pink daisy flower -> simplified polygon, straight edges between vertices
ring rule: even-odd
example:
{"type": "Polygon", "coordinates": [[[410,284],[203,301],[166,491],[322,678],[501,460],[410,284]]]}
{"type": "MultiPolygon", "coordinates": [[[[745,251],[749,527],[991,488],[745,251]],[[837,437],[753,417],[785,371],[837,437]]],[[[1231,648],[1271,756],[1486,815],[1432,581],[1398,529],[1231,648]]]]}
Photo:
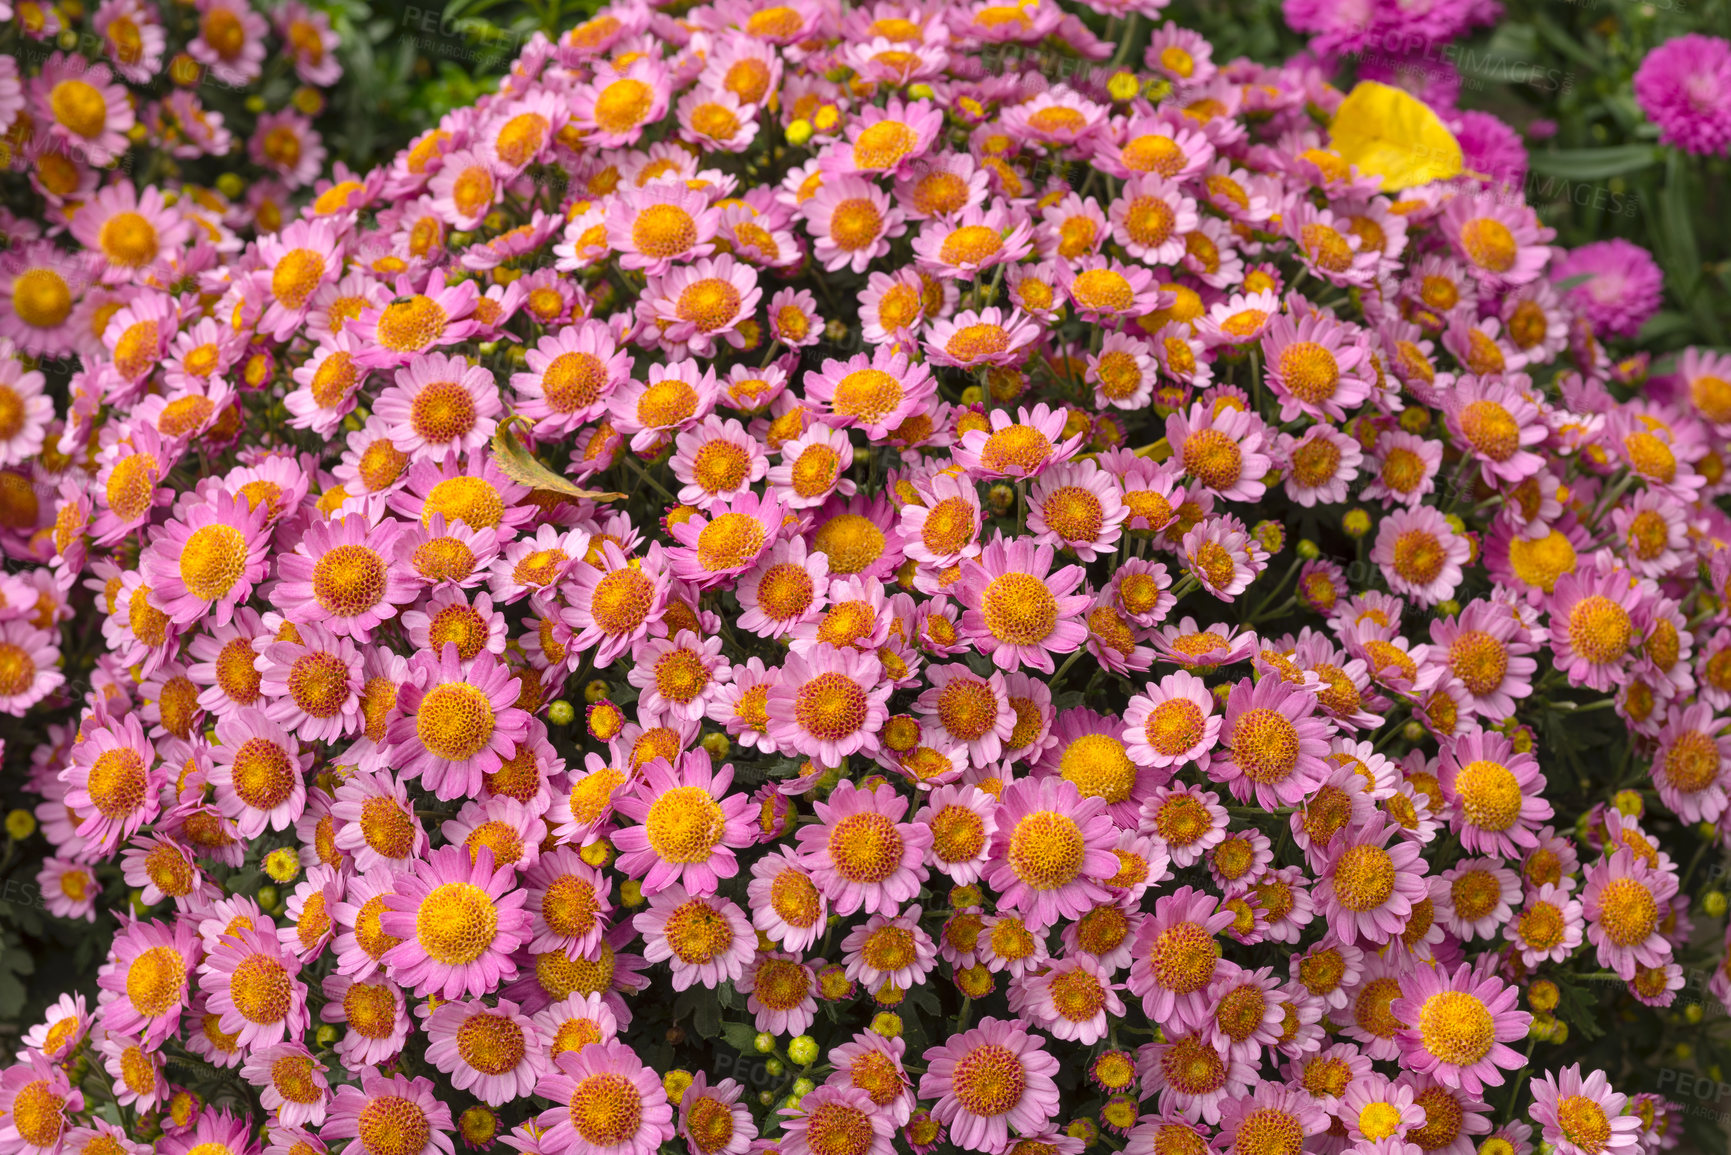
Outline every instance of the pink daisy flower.
{"type": "Polygon", "coordinates": [[[372,409],[389,424],[391,440],[398,450],[413,456],[479,449],[490,442],[502,406],[492,372],[463,358],[439,353],[417,354],[395,373],[393,385],[381,392],[372,409]]]}
{"type": "Polygon", "coordinates": [[[992,861],[991,845],[997,828],[997,801],[992,795],[974,785],[946,784],[937,787],[926,796],[925,804],[916,815],[916,824],[931,829],[932,867],[947,875],[958,885],[968,885],[982,878],[992,861]]]}
{"type": "Polygon", "coordinates": [[[774,496],[747,491],[718,500],[706,514],[697,514],[672,526],[670,532],[679,545],[668,554],[672,573],[700,589],[709,588],[751,568],[782,535],[785,509],[774,496]]]}
{"type": "Polygon", "coordinates": [[[988,1152],[1006,1149],[1011,1129],[1023,1135],[1040,1131],[1059,1110],[1060,1098],[1053,1076],[1059,1070],[1058,1060],[1040,1047],[1039,1041],[1010,1020],[987,1018],[978,1026],[928,1049],[923,1056],[927,1068],[920,1081],[920,1097],[936,1100],[931,1115],[949,1128],[951,1141],[966,1150],[988,1152]]]}
{"type": "Polygon", "coordinates": [[[1317,714],[1317,698],[1281,679],[1265,678],[1254,684],[1243,678],[1233,687],[1227,699],[1220,731],[1223,749],[1212,759],[1208,776],[1228,786],[1240,801],[1255,799],[1257,805],[1270,810],[1295,804],[1326,776],[1325,758],[1331,725],[1317,714]]]}
{"type": "Polygon", "coordinates": [[[316,1127],[324,1122],[331,1093],[326,1074],[328,1068],[317,1060],[307,1048],[298,1042],[286,1042],[256,1049],[248,1055],[241,1069],[242,1077],[260,1090],[261,1105],[274,1116],[279,1124],[286,1127],[316,1127]]]}
{"type": "Polygon", "coordinates": [[[521,689],[513,668],[485,649],[464,670],[454,643],[447,643],[441,654],[417,653],[410,661],[410,679],[398,688],[395,717],[386,726],[386,738],[399,774],[410,780],[418,779],[442,801],[477,794],[483,775],[495,773],[527,735],[529,716],[517,705],[521,689]]]}
{"type": "Polygon", "coordinates": [[[1478,975],[1465,963],[1451,973],[1441,968],[1420,967],[1402,982],[1402,996],[1389,1005],[1390,1014],[1406,1025],[1398,1032],[1402,1065],[1435,1078],[1445,1086],[1481,1097],[1486,1086],[1502,1086],[1504,1070],[1519,1070],[1527,1061],[1506,1043],[1526,1037],[1532,1016],[1516,1008],[1519,989],[1497,977],[1478,975]]]}
{"type": "Polygon", "coordinates": [[[970,206],[953,215],[927,220],[913,243],[914,256],[929,274],[946,279],[977,279],[986,270],[1002,264],[1018,262],[1032,252],[1031,227],[1024,215],[1014,214],[1003,201],[995,201],[986,207],[970,206]]]}
{"type": "Polygon", "coordinates": [[[755,927],[772,942],[791,952],[802,952],[816,942],[826,923],[827,906],[822,893],[802,866],[793,849],[784,847],[768,853],[752,865],[752,878],[747,890],[755,927]]]}
{"type": "Polygon", "coordinates": [[[172,924],[125,920],[113,944],[109,962],[98,972],[98,985],[108,999],[98,1012],[105,1030],[112,1035],[138,1037],[146,1048],[155,1049],[179,1029],[181,1014],[191,994],[191,977],[201,955],[196,929],[181,919],[172,924]]]}
{"type": "Polygon", "coordinates": [[[1071,565],[1052,573],[1052,546],[1000,538],[987,545],[977,559],[964,560],[957,595],[966,609],[961,620],[963,633],[1001,669],[1012,671],[1024,666],[1050,674],[1054,669],[1051,654],[1073,652],[1086,640],[1087,628],[1079,619],[1093,598],[1075,592],[1086,579],[1081,567],[1071,565]]]}
{"type": "Polygon", "coordinates": [[[865,108],[847,127],[847,143],[838,145],[824,156],[824,173],[839,176],[852,174],[901,176],[909,172],[913,164],[929,150],[943,126],[943,111],[927,100],[906,101],[892,96],[886,106],[865,108]]]}
{"type": "Polygon", "coordinates": [[[1623,675],[1638,637],[1633,614],[1641,602],[1641,587],[1631,584],[1626,575],[1602,569],[1581,569],[1561,575],[1547,603],[1550,642],[1556,666],[1566,674],[1571,684],[1599,691],[1607,690],[1623,675]]]}
{"type": "Polygon", "coordinates": [[[826,358],[820,371],[809,372],[804,380],[806,400],[820,406],[822,419],[840,428],[861,428],[871,440],[881,440],[920,410],[936,395],[937,385],[929,367],[913,362],[906,352],[880,346],[868,354],[862,353],[844,362],[826,358]]]}
{"type": "Polygon", "coordinates": [[[268,701],[264,709],[269,720],[290,729],[305,742],[334,741],[364,725],[362,660],[351,639],[338,637],[321,627],[309,624],[297,627],[298,640],[270,642],[261,646],[255,666],[260,675],[259,688],[268,701]]]}
{"type": "Polygon", "coordinates": [[[745,794],[727,794],[734,775],[731,764],[715,770],[708,751],[698,750],[680,754],[675,765],[659,757],[643,766],[634,792],[615,801],[619,813],[641,824],[620,829],[612,838],[621,853],[620,868],[641,881],[644,893],[652,895],[676,885],[695,895],[713,895],[720,879],[732,878],[739,870],[735,850],[752,844],[747,815],[750,803],[745,794]]]}
{"type": "Polygon", "coordinates": [[[1537,473],[1546,463],[1535,450],[1549,435],[1537,405],[1501,378],[1466,376],[1445,397],[1444,410],[1456,444],[1470,451],[1493,482],[1509,486],[1537,473]]]}
{"type": "Polygon", "coordinates": [[[1585,927],[1582,905],[1563,887],[1548,882],[1529,889],[1524,905],[1504,925],[1503,934],[1525,966],[1536,967],[1545,962],[1561,963],[1582,944],[1585,927]]]}
{"type": "Polygon", "coordinates": [[[300,1037],[309,1021],[305,985],[298,977],[302,963],[282,949],[274,936],[247,927],[225,938],[199,965],[200,989],[208,997],[208,1011],[220,1016],[219,1029],[234,1038],[237,1046],[244,1049],[263,1048],[300,1037]]]}
{"type": "Polygon", "coordinates": [[[1390,849],[1385,845],[1398,828],[1379,816],[1366,826],[1345,831],[1319,876],[1317,889],[1329,927],[1343,939],[1359,938],[1370,943],[1385,943],[1405,928],[1416,904],[1427,899],[1429,890],[1421,861],[1423,847],[1403,839],[1390,849]]]}
{"type": "Polygon", "coordinates": [[[453,1088],[470,1093],[495,1108],[531,1094],[549,1066],[544,1056],[545,1043],[534,1023],[511,1000],[503,999],[491,1007],[476,999],[442,1003],[426,1018],[427,1061],[450,1078],[453,1088]]]}
{"type": "Polygon", "coordinates": [[[1097,881],[1114,876],[1120,865],[1112,850],[1117,838],[1104,798],[1082,796],[1074,783],[1054,776],[1017,781],[1006,788],[994,817],[997,828],[992,843],[993,864],[985,880],[998,892],[1002,906],[1021,911],[1030,929],[1041,929],[1062,918],[1073,918],[1109,896],[1097,881]]]}
{"type": "Polygon", "coordinates": [[[1578,1062],[1558,1072],[1545,1071],[1532,1081],[1531,1117],[1540,1127],[1541,1138],[1561,1155],[1621,1155],[1642,1149],[1641,1132],[1643,1124],[1639,1115],[1626,1113],[1627,1096],[1612,1089],[1604,1072],[1596,1069],[1584,1076],[1578,1062]]]}
{"type": "Polygon", "coordinates": [[[1132,696],[1124,711],[1122,735],[1127,756],[1138,765],[1159,769],[1178,767],[1193,761],[1204,771],[1208,770],[1222,721],[1215,711],[1215,702],[1204,682],[1193,674],[1180,670],[1144,687],[1143,692],[1132,696]]]}
{"type": "Polygon", "coordinates": [[[1702,701],[1672,709],[1657,736],[1657,750],[1652,761],[1652,777],[1666,806],[1686,822],[1716,822],[1727,806],[1726,774],[1731,765],[1731,736],[1727,736],[1725,721],[1715,715],[1713,708],[1702,701]]]}
{"type": "Polygon", "coordinates": [[[680,883],[672,883],[650,898],[648,907],[634,917],[632,925],[644,940],[644,958],[651,963],[668,961],[671,965],[673,990],[682,991],[696,983],[712,990],[724,981],[737,981],[755,952],[755,936],[749,919],[734,902],[714,895],[692,895],[680,883]]]}
{"type": "Polygon", "coordinates": [[[113,82],[113,71],[104,63],[89,63],[79,54],[55,52],[46,59],[30,87],[35,123],[46,127],[48,139],[59,143],[68,155],[84,158],[90,165],[106,167],[128,150],[127,132],[135,125],[135,114],[123,86],[113,82]]]}
{"type": "Polygon", "coordinates": [[[1635,850],[1625,847],[1588,868],[1580,902],[1587,922],[1587,938],[1596,950],[1599,962],[1626,980],[1633,979],[1638,967],[1660,967],[1670,960],[1673,948],[1661,931],[1660,914],[1678,892],[1678,878],[1672,871],[1662,870],[1636,856],[1635,850]]]}
{"type": "Polygon", "coordinates": [[[401,568],[390,563],[405,527],[390,518],[377,524],[363,514],[351,514],[334,523],[328,520],[313,522],[294,551],[278,558],[279,581],[273,592],[273,603],[289,620],[319,624],[337,634],[365,642],[380,623],[396,615],[399,607],[413,600],[419,590],[401,568]]]}
{"type": "Polygon", "coordinates": [[[930,322],[922,334],[922,345],[933,363],[963,369],[1016,365],[1025,358],[1025,351],[1038,336],[1039,326],[1032,318],[1015,309],[1004,310],[995,305],[978,310],[971,310],[930,322]]]}
{"type": "Polygon", "coordinates": [[[67,786],[63,804],[80,816],[76,833],[92,849],[108,854],[158,815],[163,773],[155,769],[157,756],[135,713],[98,726],[87,729],[82,740],[74,746],[64,780],[67,786]]]}
{"type": "Polygon", "coordinates": [[[757,1128],[748,1105],[740,1101],[745,1088],[734,1079],[723,1079],[711,1086],[706,1074],[698,1072],[680,1099],[677,1130],[686,1139],[691,1155],[745,1155],[757,1137],[757,1128]]]}
{"type": "Polygon", "coordinates": [[[872,263],[888,253],[891,241],[905,234],[907,227],[905,214],[881,188],[858,176],[839,176],[826,179],[798,209],[814,241],[813,254],[829,273],[848,268],[856,274],[864,274],[872,263]]]}
{"type": "Polygon", "coordinates": [[[386,1141],[396,1144],[392,1155],[454,1155],[455,1147],[451,1137],[454,1127],[450,1108],[438,1098],[433,1081],[422,1076],[412,1079],[399,1074],[386,1076],[370,1065],[359,1071],[360,1085],[340,1085],[336,1090],[319,1136],[328,1142],[349,1139],[338,1151],[338,1155],[369,1155],[373,1146],[386,1141]]]}
{"type": "Polygon", "coordinates": [[[1042,973],[1013,980],[1010,989],[1010,1006],[1012,1011],[1026,1016],[1057,1039],[1092,1045],[1107,1035],[1109,1016],[1122,1016],[1125,1009],[1109,976],[1100,965],[1084,954],[1057,961],[1042,973]]]}
{"type": "Polygon", "coordinates": [[[382,956],[391,977],[421,995],[437,993],[445,999],[486,994],[518,973],[510,954],[531,937],[532,915],[523,907],[527,897],[510,867],[495,869],[491,850],[486,848],[473,858],[462,847],[446,846],[417,861],[411,871],[397,876],[393,892],[384,896],[385,909],[378,918],[381,931],[400,940],[382,956]]]}
{"type": "Polygon", "coordinates": [[[1301,415],[1344,421],[1347,411],[1358,408],[1369,395],[1376,380],[1362,335],[1317,313],[1296,320],[1284,315],[1274,317],[1261,338],[1261,347],[1267,366],[1268,385],[1281,400],[1280,419],[1288,422],[1301,415]]]}
{"type": "Polygon", "coordinates": [[[611,664],[663,617],[671,584],[659,544],[653,545],[643,559],[629,559],[611,540],[601,542],[599,563],[575,567],[564,593],[566,604],[559,616],[576,634],[569,645],[580,652],[593,649],[596,669],[611,664]]]}
{"type": "Polygon", "coordinates": [[[1470,266],[1476,278],[1490,286],[1515,287],[1538,278],[1552,253],[1547,243],[1555,236],[1554,230],[1542,225],[1530,206],[1483,194],[1457,196],[1449,201],[1440,218],[1440,227],[1456,254],[1470,266]]]}
{"type": "Polygon", "coordinates": [[[1166,420],[1166,438],[1184,471],[1206,489],[1229,501],[1256,501],[1266,490],[1261,479],[1269,472],[1274,461],[1263,449],[1269,444],[1267,428],[1254,414],[1231,406],[1212,411],[1198,402],[1185,413],[1174,412],[1166,420]]]}
{"type": "Polygon", "coordinates": [[[404,996],[395,984],[381,976],[361,980],[338,972],[328,976],[321,982],[326,1001],[320,1013],[322,1022],[345,1025],[346,1031],[334,1050],[347,1067],[362,1067],[388,1061],[402,1052],[411,1025],[404,996]]]}
{"type": "Polygon", "coordinates": [[[886,704],[893,687],[884,681],[881,663],[873,654],[821,644],[802,654],[790,653],[776,684],[770,689],[766,703],[770,736],[780,749],[819,759],[824,765],[836,765],[849,755],[862,752],[869,757],[879,750],[879,732],[888,716],[886,704]]]}
{"type": "Polygon", "coordinates": [[[926,876],[924,858],[934,839],[931,828],[900,821],[907,814],[908,800],[887,789],[863,790],[844,780],[838,784],[826,800],[812,804],[821,824],[804,826],[798,833],[800,862],[838,915],[858,913],[890,915],[917,897],[926,876]]]}
{"type": "Polygon", "coordinates": [[[1533,754],[1516,752],[1508,737],[1484,731],[1443,743],[1436,778],[1450,812],[1450,825],[1468,851],[1513,857],[1538,844],[1534,830],[1553,816],[1552,806],[1543,796],[1545,779],[1533,754]]]}
{"type": "Polygon", "coordinates": [[[1200,221],[1194,200],[1184,192],[1180,184],[1157,173],[1146,173],[1128,180],[1110,207],[1111,234],[1129,255],[1149,265],[1169,265],[1177,262],[1185,253],[1184,235],[1197,231],[1200,221]]]}
{"type": "Polygon", "coordinates": [[[748,995],[747,1008],[754,1016],[757,1030],[778,1034],[802,1034],[810,1028],[816,1017],[818,1005],[814,996],[817,986],[815,974],[797,955],[760,950],[735,983],[735,989],[748,995]]]}
{"type": "Polygon", "coordinates": [[[857,1155],[891,1155],[894,1124],[889,1116],[878,1109],[867,1092],[859,1088],[826,1083],[801,1097],[797,1107],[782,1107],[780,1149],[788,1155],[816,1155],[843,1146],[857,1155]]]}
{"type": "Polygon", "coordinates": [[[1450,598],[1463,580],[1465,566],[1472,554],[1471,544],[1448,523],[1442,513],[1433,507],[1420,507],[1396,510],[1383,520],[1370,556],[1380,568],[1391,589],[1430,607],[1450,598]]]}

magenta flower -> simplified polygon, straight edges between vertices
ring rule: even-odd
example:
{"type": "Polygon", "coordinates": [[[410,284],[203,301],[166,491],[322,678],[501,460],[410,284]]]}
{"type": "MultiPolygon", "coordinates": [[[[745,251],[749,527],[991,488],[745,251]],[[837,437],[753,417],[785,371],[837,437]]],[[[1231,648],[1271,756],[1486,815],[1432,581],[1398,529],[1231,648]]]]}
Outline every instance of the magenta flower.
{"type": "Polygon", "coordinates": [[[1036,1038],[1011,1021],[988,1017],[977,1026],[923,1053],[926,1070],[920,1080],[920,1097],[935,1100],[932,1116],[949,1127],[951,1141],[968,1151],[991,1152],[1006,1148],[1011,1129],[1022,1135],[1039,1131],[1059,1111],[1060,1097],[1052,1076],[1059,1070],[1058,1060],[1043,1049],[1036,1038]]]}
{"type": "Polygon", "coordinates": [[[390,977],[422,995],[437,993],[446,999],[487,994],[518,973],[510,954],[530,938],[532,915],[523,908],[528,895],[518,887],[514,871],[507,867],[495,869],[491,850],[485,847],[473,858],[461,847],[445,846],[417,861],[411,871],[398,876],[379,916],[379,930],[399,940],[381,956],[390,977]]]}
{"type": "Polygon", "coordinates": [[[714,770],[709,753],[702,750],[681,754],[674,765],[658,758],[643,765],[635,791],[616,800],[617,811],[641,824],[622,828],[613,837],[621,853],[620,868],[641,881],[644,893],[651,895],[680,884],[691,894],[712,895],[721,879],[734,877],[738,869],[735,850],[752,844],[746,816],[750,801],[744,795],[727,793],[734,774],[731,764],[714,770]]]}
{"type": "Polygon", "coordinates": [[[1672,38],[1648,53],[1633,77],[1634,96],[1645,114],[1660,127],[1661,142],[1697,155],[1723,154],[1731,142],[1731,42],[1719,37],[1691,33],[1672,38]]]}

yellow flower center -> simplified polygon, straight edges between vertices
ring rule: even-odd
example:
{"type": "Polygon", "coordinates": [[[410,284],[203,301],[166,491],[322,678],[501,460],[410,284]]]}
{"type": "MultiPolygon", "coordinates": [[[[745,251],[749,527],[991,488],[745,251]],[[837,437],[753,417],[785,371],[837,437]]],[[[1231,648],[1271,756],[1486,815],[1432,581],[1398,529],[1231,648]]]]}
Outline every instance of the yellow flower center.
{"type": "Polygon", "coordinates": [[[498,924],[498,913],[487,893],[469,882],[452,882],[439,885],[424,898],[416,915],[416,940],[430,958],[447,966],[460,966],[475,962],[493,944],[498,924]]]}

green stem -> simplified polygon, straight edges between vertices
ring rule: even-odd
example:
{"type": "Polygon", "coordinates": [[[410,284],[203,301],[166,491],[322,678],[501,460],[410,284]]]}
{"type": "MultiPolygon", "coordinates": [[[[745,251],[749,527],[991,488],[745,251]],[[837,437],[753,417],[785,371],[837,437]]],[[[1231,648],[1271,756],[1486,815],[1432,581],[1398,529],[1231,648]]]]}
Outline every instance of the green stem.
{"type": "Polygon", "coordinates": [[[1056,687],[1065,674],[1086,650],[1086,645],[1082,644],[1061,664],[1049,684],[1056,687]]]}
{"type": "Polygon", "coordinates": [[[646,483],[665,498],[668,502],[677,504],[677,498],[671,493],[646,471],[633,453],[628,448],[621,455],[622,459],[637,476],[641,482],[646,483]]]}
{"type": "Polygon", "coordinates": [[[1516,1106],[1519,1100],[1530,1065],[1530,1061],[1537,1042],[1537,1035],[1531,1035],[1529,1039],[1525,1060],[1520,1070],[1516,1073],[1513,1083],[1512,1091],[1505,1111],[1504,1120],[1505,1124],[1513,1120],[1516,1106]]]}

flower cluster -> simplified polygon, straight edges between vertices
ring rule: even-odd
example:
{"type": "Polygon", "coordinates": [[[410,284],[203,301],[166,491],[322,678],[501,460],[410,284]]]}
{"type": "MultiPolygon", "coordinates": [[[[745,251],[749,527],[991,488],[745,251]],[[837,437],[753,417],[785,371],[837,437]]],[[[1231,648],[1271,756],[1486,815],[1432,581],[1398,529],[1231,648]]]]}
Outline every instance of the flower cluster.
{"type": "Polygon", "coordinates": [[[315,213],[340,211],[353,185],[320,178],[327,151],[313,125],[343,73],[329,15],[296,0],[257,11],[245,0],[166,4],[153,0],[102,0],[92,5],[52,5],[36,0],[0,0],[0,224],[0,334],[28,355],[57,359],[114,357],[102,347],[109,321],[131,298],[131,285],[185,294],[240,255],[246,238],[281,228],[296,190],[316,190],[315,213]],[[182,179],[208,167],[221,173],[208,186],[182,179]]]}
{"type": "Polygon", "coordinates": [[[1332,151],[1324,124],[1343,96],[1310,67],[1213,61],[1208,42],[1171,22],[1139,32],[1159,4],[932,6],[719,0],[680,13],[620,3],[554,40],[533,39],[499,89],[295,220],[215,261],[194,209],[113,179],[74,218],[75,239],[112,203],[149,204],[172,284],[143,265],[89,266],[105,323],[67,382],[31,360],[64,342],[1,294],[0,537],[0,711],[77,710],[28,754],[49,909],[79,919],[130,893],[94,987],[56,1003],[0,1077],[0,1155],[431,1155],[499,1141],[530,1155],[887,1155],[891,1150],[1076,1155],[1104,1138],[1134,1155],[1653,1153],[1678,1142],[1679,1107],[1576,1064],[1526,1064],[1593,1025],[1587,983],[1628,1009],[1672,1004],[1695,933],[1678,846],[1719,852],[1731,774],[1731,521],[1724,513],[1731,357],[1693,350],[1652,381],[1610,356],[1556,277],[1551,234],[1516,194],[1470,177],[1395,190],[1332,151]],[[1622,764],[1562,760],[1568,729],[1614,737],[1622,764]],[[1053,84],[1032,65],[1041,43],[1102,66],[1053,84]],[[757,1049],[770,1085],[713,1065],[757,1049]]]}

